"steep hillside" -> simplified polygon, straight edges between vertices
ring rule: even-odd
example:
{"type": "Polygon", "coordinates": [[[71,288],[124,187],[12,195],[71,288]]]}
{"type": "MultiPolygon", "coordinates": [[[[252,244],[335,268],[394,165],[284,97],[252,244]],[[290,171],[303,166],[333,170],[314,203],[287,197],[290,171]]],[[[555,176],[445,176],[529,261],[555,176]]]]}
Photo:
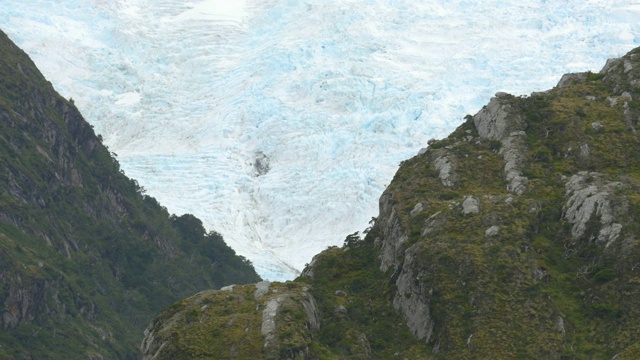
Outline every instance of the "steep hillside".
{"type": "Polygon", "coordinates": [[[217,233],[207,233],[199,220],[191,215],[171,216],[154,198],[144,195],[144,190],[120,171],[118,163],[71,102],[59,96],[26,55],[0,31],[0,307],[2,312],[0,338],[0,359],[135,358],[144,326],[163,308],[181,298],[204,289],[217,288],[230,283],[243,283],[260,281],[251,264],[234,253],[217,233]]]}
{"type": "Polygon", "coordinates": [[[195,356],[218,358],[216,354],[205,352],[205,345],[218,340],[228,357],[332,359],[497,359],[532,358],[579,359],[636,359],[640,345],[640,146],[640,48],[619,59],[609,61],[600,73],[566,74],[554,89],[522,98],[499,92],[477,115],[467,117],[465,122],[446,139],[434,140],[419,155],[402,163],[395,177],[380,199],[380,214],[362,240],[357,234],[348,237],[343,248],[330,248],[315,257],[297,281],[271,285],[264,296],[264,284],[199,295],[183,301],[164,311],[149,327],[143,348],[146,358],[162,359],[177,358],[174,352],[167,356],[163,349],[182,349],[185,359],[195,356]],[[239,304],[253,317],[244,319],[245,336],[265,345],[260,352],[236,345],[244,341],[232,331],[194,333],[225,315],[223,327],[233,327],[240,315],[239,304]]]}

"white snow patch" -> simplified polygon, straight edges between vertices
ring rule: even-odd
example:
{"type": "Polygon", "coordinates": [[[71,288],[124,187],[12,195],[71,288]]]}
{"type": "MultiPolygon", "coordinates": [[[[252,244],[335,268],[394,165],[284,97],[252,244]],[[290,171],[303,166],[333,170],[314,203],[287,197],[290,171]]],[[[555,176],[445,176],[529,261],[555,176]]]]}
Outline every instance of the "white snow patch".
{"type": "Polygon", "coordinates": [[[192,9],[182,13],[181,20],[199,20],[203,19],[212,20],[226,20],[241,23],[248,15],[245,9],[246,7],[246,1],[242,0],[235,0],[231,1],[227,0],[205,0],[191,4],[192,9]]]}
{"type": "Polygon", "coordinates": [[[129,106],[137,104],[140,102],[141,98],[140,94],[139,94],[135,92],[127,92],[129,93],[124,93],[117,96],[117,100],[115,102],[116,105],[125,106],[129,106]]]}

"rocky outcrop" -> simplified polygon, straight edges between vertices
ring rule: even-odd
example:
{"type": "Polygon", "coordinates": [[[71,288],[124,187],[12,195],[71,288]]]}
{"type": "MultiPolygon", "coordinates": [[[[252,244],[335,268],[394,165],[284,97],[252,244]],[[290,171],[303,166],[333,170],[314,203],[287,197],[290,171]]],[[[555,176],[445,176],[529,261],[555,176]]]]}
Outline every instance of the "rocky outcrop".
{"type": "Polygon", "coordinates": [[[262,282],[254,285],[236,286],[227,290],[201,292],[176,304],[159,315],[145,331],[145,337],[141,346],[142,360],[212,358],[313,359],[309,345],[315,339],[320,328],[320,315],[317,303],[307,287],[291,283],[286,284],[262,282]],[[175,334],[189,334],[183,338],[176,338],[175,334]]]}
{"type": "Polygon", "coordinates": [[[406,250],[402,270],[399,274],[395,283],[397,290],[393,300],[393,307],[402,314],[407,325],[415,337],[420,340],[429,343],[434,330],[435,322],[431,315],[430,300],[433,290],[428,284],[418,281],[425,275],[415,271],[420,267],[416,253],[419,245],[414,245],[406,250]]]}
{"type": "Polygon", "coordinates": [[[269,291],[271,283],[268,281],[263,281],[255,284],[256,288],[255,292],[254,293],[254,300],[258,301],[259,300],[263,298],[269,291]]]}
{"type": "Polygon", "coordinates": [[[564,88],[573,85],[584,83],[587,79],[587,73],[572,73],[568,74],[564,74],[559,81],[556,86],[558,88],[564,88]]]}
{"type": "Polygon", "coordinates": [[[446,225],[447,221],[447,217],[443,212],[439,211],[428,217],[426,221],[425,221],[421,230],[421,236],[432,236],[440,230],[446,225]]]}
{"type": "Polygon", "coordinates": [[[454,167],[452,162],[450,158],[446,155],[442,155],[434,161],[434,165],[435,169],[439,172],[439,177],[443,185],[447,187],[451,187],[455,185],[456,181],[456,177],[454,171],[454,167]]]}
{"type": "Polygon", "coordinates": [[[288,294],[279,295],[265,302],[262,317],[261,334],[264,339],[264,350],[266,359],[283,359],[282,354],[285,353],[285,358],[298,359],[306,359],[310,358],[310,352],[308,344],[294,348],[283,349],[284,347],[280,338],[283,330],[283,326],[280,322],[288,320],[279,314],[285,311],[289,311],[293,308],[297,311],[302,311],[306,317],[306,332],[299,335],[303,336],[304,340],[309,341],[314,338],[313,334],[317,332],[320,328],[320,317],[318,308],[314,298],[308,291],[309,290],[303,287],[301,295],[293,297],[288,294]]]}
{"type": "Polygon", "coordinates": [[[478,198],[474,196],[470,195],[469,196],[465,196],[462,203],[462,210],[463,214],[468,215],[474,215],[479,213],[480,211],[480,202],[478,198]]]}
{"type": "Polygon", "coordinates": [[[636,49],[623,58],[609,59],[599,74],[603,77],[603,81],[611,86],[614,96],[609,97],[610,106],[622,106],[625,120],[628,128],[637,138],[638,132],[637,128],[640,126],[640,108],[631,106],[630,105],[640,89],[640,52],[636,49]]]}
{"type": "Polygon", "coordinates": [[[520,195],[526,190],[528,179],[522,175],[522,171],[527,150],[525,138],[526,136],[525,130],[527,125],[521,114],[509,102],[510,95],[503,93],[498,93],[489,103],[473,117],[473,121],[480,137],[489,140],[500,141],[502,145],[499,152],[503,157],[505,163],[504,170],[505,179],[509,182],[507,190],[516,194],[520,195]]]}
{"type": "MultiPolygon", "coordinates": [[[[379,249],[380,271],[385,272],[392,268],[394,273],[391,280],[397,289],[393,298],[393,307],[401,314],[410,330],[417,338],[425,342],[429,342],[433,331],[434,322],[430,314],[430,290],[418,281],[421,274],[413,272],[417,261],[415,254],[418,245],[406,249],[406,244],[409,237],[401,223],[399,215],[392,201],[392,194],[385,192],[380,199],[380,213],[376,225],[380,231],[380,237],[376,238],[374,244],[379,249]]],[[[426,220],[422,233],[428,234],[440,228],[445,221],[440,213],[436,213],[426,220]]],[[[468,207],[473,207],[473,198],[468,201],[468,207]]],[[[450,186],[443,182],[443,186],[450,186]]]]}
{"type": "Polygon", "coordinates": [[[264,338],[264,345],[265,357],[271,359],[277,359],[279,353],[278,348],[276,320],[276,317],[281,309],[285,301],[289,300],[288,295],[279,295],[265,302],[262,314],[261,334],[264,338]]]}
{"type": "Polygon", "coordinates": [[[479,135],[482,138],[490,140],[497,140],[501,141],[509,136],[514,132],[526,130],[527,125],[523,118],[514,108],[509,101],[512,96],[505,93],[497,93],[495,97],[491,98],[488,104],[481,109],[477,114],[473,116],[473,121],[479,135]]]}
{"type": "MultiPolygon", "coordinates": [[[[612,263],[629,271],[638,260],[630,261],[630,250],[635,248],[637,234],[630,235],[628,228],[633,221],[629,211],[631,195],[638,184],[629,177],[608,175],[591,171],[578,171],[562,180],[565,190],[554,200],[527,193],[532,188],[549,196],[549,189],[539,185],[561,177],[552,171],[553,167],[579,168],[603,155],[601,148],[613,149],[615,145],[602,139],[622,122],[635,135],[635,126],[640,120],[632,110],[635,95],[620,88],[619,96],[608,99],[600,95],[574,95],[603,106],[620,109],[620,116],[614,119],[593,118],[581,107],[576,106],[575,115],[587,119],[585,124],[575,128],[553,125],[564,132],[550,134],[544,121],[554,121],[532,113],[530,103],[543,104],[566,91],[576,91],[574,87],[586,87],[602,78],[589,73],[566,75],[558,85],[556,91],[538,94],[536,100],[518,99],[500,92],[471,120],[481,141],[475,141],[472,133],[464,125],[442,142],[432,141],[429,148],[405,165],[407,173],[396,178],[416,180],[416,170],[424,168],[418,163],[425,162],[436,171],[432,175],[440,184],[432,186],[431,197],[407,195],[407,189],[424,189],[409,184],[390,186],[381,198],[375,244],[379,250],[380,270],[390,275],[389,281],[394,290],[392,303],[415,338],[432,346],[435,353],[455,342],[449,337],[454,314],[442,315],[447,307],[441,301],[443,295],[466,298],[460,306],[473,313],[492,313],[497,300],[481,300],[488,285],[486,276],[478,275],[486,265],[478,265],[477,257],[483,250],[462,247],[444,257],[447,248],[469,236],[497,252],[513,243],[504,240],[530,237],[538,239],[533,248],[542,244],[546,236],[562,238],[564,223],[568,226],[569,237],[558,245],[564,252],[564,256],[577,264],[573,271],[581,278],[605,284],[613,276],[612,263]],[[448,200],[456,196],[449,189],[478,189],[481,184],[472,181],[473,173],[463,176],[462,165],[456,170],[460,156],[467,156],[464,140],[474,144],[500,142],[498,153],[502,158],[502,174],[507,183],[506,191],[519,196],[489,196],[484,193],[473,193],[440,205],[436,199],[448,200]],[[533,172],[529,149],[531,145],[527,115],[539,122],[532,125],[534,134],[541,134],[545,140],[532,142],[546,161],[552,160],[549,150],[538,147],[548,141],[548,146],[563,149],[565,164],[543,165],[533,172]],[[580,131],[593,131],[603,137],[594,140],[585,138],[580,131]],[[456,284],[445,285],[448,272],[457,272],[456,284]],[[550,209],[548,204],[562,202],[561,208],[550,209]],[[537,175],[533,186],[526,172],[537,175]],[[545,227],[545,236],[537,235],[541,225],[545,227]],[[592,243],[605,252],[593,250],[592,243]],[[557,143],[567,143],[566,147],[558,147],[557,143]],[[569,154],[575,147],[577,156],[569,154]],[[557,234],[548,235],[552,227],[557,234]],[[479,198],[487,199],[483,205],[479,198]],[[523,233],[514,234],[516,228],[523,233]],[[539,177],[542,168],[545,176],[539,177]],[[458,237],[458,231],[466,234],[458,237]]],[[[509,287],[513,293],[524,290],[520,285],[529,281],[544,284],[556,281],[545,266],[541,266],[525,253],[520,253],[528,271],[516,270],[509,287]]],[[[633,86],[635,66],[633,53],[628,59],[609,62],[602,72],[614,82],[626,82],[628,88],[633,86]]],[[[569,337],[573,324],[547,300],[540,298],[548,309],[536,314],[546,313],[549,331],[563,338],[569,337]]],[[[472,352],[480,340],[478,331],[465,335],[462,345],[472,352]]],[[[601,302],[604,294],[585,296],[586,301],[601,302]]],[[[486,161],[487,155],[472,155],[479,160],[486,161]]],[[[609,172],[620,172],[614,166],[609,172]]]]}
{"type": "MultiPolygon", "coordinates": [[[[396,289],[393,299],[393,306],[403,317],[407,326],[417,339],[429,343],[435,330],[435,322],[431,314],[431,300],[433,289],[417,279],[423,278],[424,272],[418,252],[423,247],[420,243],[408,246],[411,237],[405,229],[399,210],[393,200],[394,196],[389,189],[380,198],[380,214],[376,223],[380,236],[374,241],[379,250],[380,270],[386,273],[390,268],[393,272],[391,279],[396,289]]],[[[473,117],[473,124],[481,140],[500,141],[500,151],[504,164],[503,176],[508,181],[507,190],[519,195],[523,194],[526,189],[528,181],[521,173],[525,165],[526,149],[526,123],[516,109],[510,102],[511,96],[500,92],[489,104],[473,117]]],[[[424,152],[418,156],[431,160],[441,184],[445,189],[460,186],[460,180],[456,173],[450,153],[454,153],[457,145],[453,145],[424,152]]],[[[447,212],[435,211],[423,220],[420,235],[426,237],[437,237],[441,231],[449,226],[447,212]]],[[[480,202],[478,196],[468,195],[463,198],[460,204],[461,214],[469,216],[479,215],[480,211],[480,202]]],[[[424,211],[424,205],[419,203],[410,211],[410,217],[415,218],[424,211]]],[[[499,234],[500,226],[492,226],[486,230],[486,237],[494,237],[499,234]]],[[[466,129],[464,139],[471,142],[474,138],[466,129]]]]}
{"type": "Polygon", "coordinates": [[[411,211],[410,214],[413,217],[417,216],[419,214],[425,209],[423,204],[422,202],[418,202],[411,211]]]}
{"type": "Polygon", "coordinates": [[[572,225],[571,234],[573,243],[587,236],[586,242],[596,242],[606,248],[619,238],[623,225],[617,221],[627,210],[624,202],[616,202],[613,194],[624,186],[621,182],[607,181],[605,175],[596,173],[580,172],[569,179],[566,184],[565,192],[568,199],[563,209],[565,219],[572,225]]]}
{"type": "Polygon", "coordinates": [[[503,145],[499,151],[503,158],[505,163],[504,170],[505,179],[508,181],[507,190],[521,196],[527,187],[528,179],[522,175],[522,170],[524,167],[524,161],[526,154],[526,133],[523,131],[514,131],[502,141],[503,145]]]}
{"type": "Polygon", "coordinates": [[[254,156],[253,164],[254,176],[257,177],[267,174],[270,170],[270,159],[267,155],[262,152],[257,152],[254,156]]]}
{"type": "Polygon", "coordinates": [[[380,250],[380,270],[385,273],[390,267],[397,268],[401,262],[404,254],[404,247],[405,243],[408,239],[408,235],[406,234],[392,201],[392,194],[385,192],[381,197],[379,203],[380,214],[378,218],[378,223],[381,224],[382,233],[380,238],[376,239],[376,245],[380,250]]]}
{"type": "MultiPolygon", "coordinates": [[[[61,317],[65,316],[65,309],[67,305],[56,299],[56,290],[57,285],[53,281],[25,279],[20,274],[1,273],[0,278],[5,287],[6,295],[3,306],[3,312],[1,320],[2,327],[6,331],[15,329],[19,324],[32,321],[38,316],[61,317]],[[47,304],[45,309],[42,309],[43,304],[47,304]]],[[[85,314],[90,318],[94,316],[95,305],[88,303],[89,307],[85,310],[89,313],[85,314]]]]}
{"type": "Polygon", "coordinates": [[[614,94],[619,96],[630,90],[636,91],[640,89],[640,65],[638,65],[640,58],[640,53],[635,49],[626,56],[621,58],[609,59],[599,73],[603,76],[603,81],[611,85],[614,94]]]}

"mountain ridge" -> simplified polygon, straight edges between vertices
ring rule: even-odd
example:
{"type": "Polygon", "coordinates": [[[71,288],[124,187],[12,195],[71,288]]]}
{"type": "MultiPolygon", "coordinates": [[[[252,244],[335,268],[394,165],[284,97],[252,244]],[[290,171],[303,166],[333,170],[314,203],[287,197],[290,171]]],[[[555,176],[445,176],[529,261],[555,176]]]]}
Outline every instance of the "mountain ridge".
{"type": "Polygon", "coordinates": [[[41,74],[27,55],[0,31],[0,280],[0,303],[1,309],[0,358],[11,359],[80,358],[135,358],[143,327],[156,312],[182,297],[203,289],[221,287],[232,282],[254,282],[260,279],[248,260],[237,256],[216,232],[206,232],[200,220],[189,214],[179,216],[171,215],[135,181],[125,176],[116,160],[70,100],[63,99],[41,74]]]}
{"type": "Polygon", "coordinates": [[[363,228],[377,212],[377,200],[397,170],[399,162],[411,156],[431,137],[442,137],[451,132],[466,113],[476,113],[499,89],[518,95],[554,86],[560,74],[598,67],[609,57],[619,56],[640,44],[640,8],[622,0],[595,0],[576,2],[553,0],[502,3],[460,1],[374,0],[235,1],[233,6],[247,11],[235,25],[220,20],[214,7],[223,0],[137,0],[37,2],[6,0],[0,2],[0,24],[28,54],[65,97],[73,97],[84,115],[117,154],[122,168],[174,214],[191,213],[202,219],[207,229],[216,229],[237,252],[253,261],[264,279],[292,279],[315,254],[329,245],[339,245],[346,235],[363,228]],[[260,151],[270,159],[270,173],[255,178],[255,161],[260,151]]]}
{"type": "Polygon", "coordinates": [[[310,359],[589,358],[633,359],[639,355],[640,248],[639,237],[640,146],[636,128],[640,123],[640,47],[617,59],[610,60],[599,73],[565,74],[554,89],[519,97],[500,92],[474,116],[470,116],[447,138],[433,141],[418,155],[404,162],[380,199],[380,213],[362,238],[358,233],[346,237],[343,248],[332,247],[315,256],[301,276],[292,282],[265,285],[245,286],[188,298],[163,311],[147,328],[143,358],[165,359],[164,350],[187,357],[201,351],[207,359],[207,344],[216,344],[232,358],[310,359]],[[253,320],[242,324],[250,332],[241,336],[233,335],[239,306],[248,308],[253,320]],[[196,335],[195,331],[223,319],[228,332],[196,335]],[[260,353],[253,353],[239,345],[247,341],[265,345],[260,353]],[[173,341],[161,334],[181,333],[181,341],[173,341]],[[304,307],[300,299],[313,297],[313,308],[304,307]],[[222,306],[227,310],[221,318],[222,306]]]}

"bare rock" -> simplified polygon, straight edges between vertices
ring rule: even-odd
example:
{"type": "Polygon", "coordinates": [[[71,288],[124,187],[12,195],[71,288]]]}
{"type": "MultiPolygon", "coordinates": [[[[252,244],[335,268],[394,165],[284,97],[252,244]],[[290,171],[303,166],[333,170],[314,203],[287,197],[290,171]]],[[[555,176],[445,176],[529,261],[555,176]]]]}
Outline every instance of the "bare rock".
{"type": "Polygon", "coordinates": [[[507,190],[520,195],[526,190],[528,183],[528,179],[522,175],[522,169],[527,150],[525,138],[526,134],[524,130],[526,129],[527,125],[522,116],[516,111],[511,106],[507,101],[501,101],[502,97],[494,97],[484,108],[473,117],[474,124],[481,138],[492,140],[500,140],[502,144],[500,151],[503,157],[505,163],[504,174],[508,182],[507,190]]]}
{"type": "Polygon", "coordinates": [[[516,131],[511,133],[508,137],[503,140],[500,152],[502,155],[505,163],[504,172],[505,178],[509,183],[507,186],[507,190],[520,195],[525,191],[528,184],[528,179],[523,175],[521,170],[524,166],[526,150],[525,134],[524,131],[516,131]]]}
{"type": "Polygon", "coordinates": [[[318,255],[315,255],[312,259],[310,263],[306,265],[302,272],[301,271],[301,276],[306,278],[313,279],[315,274],[315,270],[314,270],[317,263],[317,261],[318,255]]]}
{"type": "Polygon", "coordinates": [[[585,73],[571,73],[569,74],[564,74],[556,86],[558,88],[562,88],[566,87],[570,85],[583,83],[585,82],[587,77],[585,73]]]}
{"type": "Polygon", "coordinates": [[[396,281],[397,290],[393,300],[393,307],[401,313],[407,325],[415,337],[427,343],[429,342],[434,331],[435,323],[431,315],[430,307],[431,291],[424,282],[414,281],[421,276],[413,272],[417,262],[416,253],[418,250],[415,245],[406,250],[402,269],[396,281]]]}
{"type": "Polygon", "coordinates": [[[588,144],[586,143],[580,145],[580,156],[584,159],[588,158],[590,154],[590,148],[588,144]]]}
{"type": "Polygon", "coordinates": [[[624,73],[626,73],[630,72],[633,68],[634,67],[632,62],[628,60],[625,60],[623,64],[624,68],[624,73]]]}
{"type": "Polygon", "coordinates": [[[259,151],[254,156],[253,164],[254,172],[254,176],[258,177],[267,174],[270,170],[270,159],[264,153],[259,151]]]}
{"type": "Polygon", "coordinates": [[[454,186],[456,180],[455,176],[453,172],[453,165],[448,156],[440,156],[435,160],[434,164],[435,168],[439,171],[439,177],[443,185],[449,187],[454,186]]]}
{"type": "Polygon", "coordinates": [[[424,210],[424,207],[422,203],[420,202],[416,204],[410,213],[410,216],[413,217],[417,216],[420,213],[424,210]]]}
{"type": "Polygon", "coordinates": [[[320,312],[317,304],[313,296],[309,292],[305,291],[304,295],[301,299],[301,303],[304,307],[307,318],[307,322],[309,330],[315,331],[320,329],[320,312]]]}
{"type": "Polygon", "coordinates": [[[601,227],[596,239],[598,243],[600,243],[607,247],[617,239],[623,226],[616,222],[616,218],[615,214],[625,211],[616,207],[611,201],[611,195],[614,190],[623,186],[620,182],[616,182],[606,181],[604,175],[596,173],[581,172],[572,176],[565,186],[565,193],[569,198],[563,209],[564,213],[563,216],[572,226],[572,241],[574,242],[580,239],[587,231],[588,223],[594,215],[599,220],[601,227]]]}
{"type": "Polygon", "coordinates": [[[381,197],[379,203],[379,213],[378,222],[381,226],[382,236],[373,242],[380,249],[379,256],[381,263],[380,270],[385,273],[389,267],[397,267],[401,260],[404,250],[404,245],[408,238],[395,209],[393,205],[391,193],[385,192],[381,197]]]}
{"type": "Polygon", "coordinates": [[[289,297],[288,295],[280,295],[265,302],[265,308],[262,313],[261,335],[264,337],[264,348],[267,358],[277,358],[277,344],[276,319],[278,311],[282,305],[289,297]]]}
{"type": "Polygon", "coordinates": [[[600,72],[602,74],[608,74],[623,61],[621,58],[615,58],[611,59],[608,59],[603,67],[600,72]]]}
{"type": "Polygon", "coordinates": [[[500,226],[495,225],[491,227],[485,231],[485,235],[489,237],[498,235],[498,234],[500,230],[500,226]]]}
{"type": "Polygon", "coordinates": [[[480,204],[479,199],[473,196],[465,196],[463,201],[462,204],[462,210],[463,214],[467,215],[472,214],[478,214],[480,211],[480,204]]]}
{"type": "Polygon", "coordinates": [[[263,281],[255,284],[256,289],[254,293],[254,298],[256,301],[261,299],[262,298],[268,293],[270,286],[270,282],[268,281],[263,281]]]}
{"type": "Polygon", "coordinates": [[[532,269],[532,274],[535,281],[544,281],[549,279],[550,278],[545,268],[539,267],[537,267],[532,269]]]}
{"type": "Polygon", "coordinates": [[[512,132],[526,129],[526,123],[519,114],[518,115],[506,101],[501,101],[501,97],[495,97],[473,117],[474,124],[481,138],[492,140],[501,140],[507,136],[512,132]]]}
{"type": "Polygon", "coordinates": [[[566,334],[565,326],[563,317],[562,316],[558,316],[556,320],[556,323],[558,330],[563,336],[563,338],[566,334]]]}

